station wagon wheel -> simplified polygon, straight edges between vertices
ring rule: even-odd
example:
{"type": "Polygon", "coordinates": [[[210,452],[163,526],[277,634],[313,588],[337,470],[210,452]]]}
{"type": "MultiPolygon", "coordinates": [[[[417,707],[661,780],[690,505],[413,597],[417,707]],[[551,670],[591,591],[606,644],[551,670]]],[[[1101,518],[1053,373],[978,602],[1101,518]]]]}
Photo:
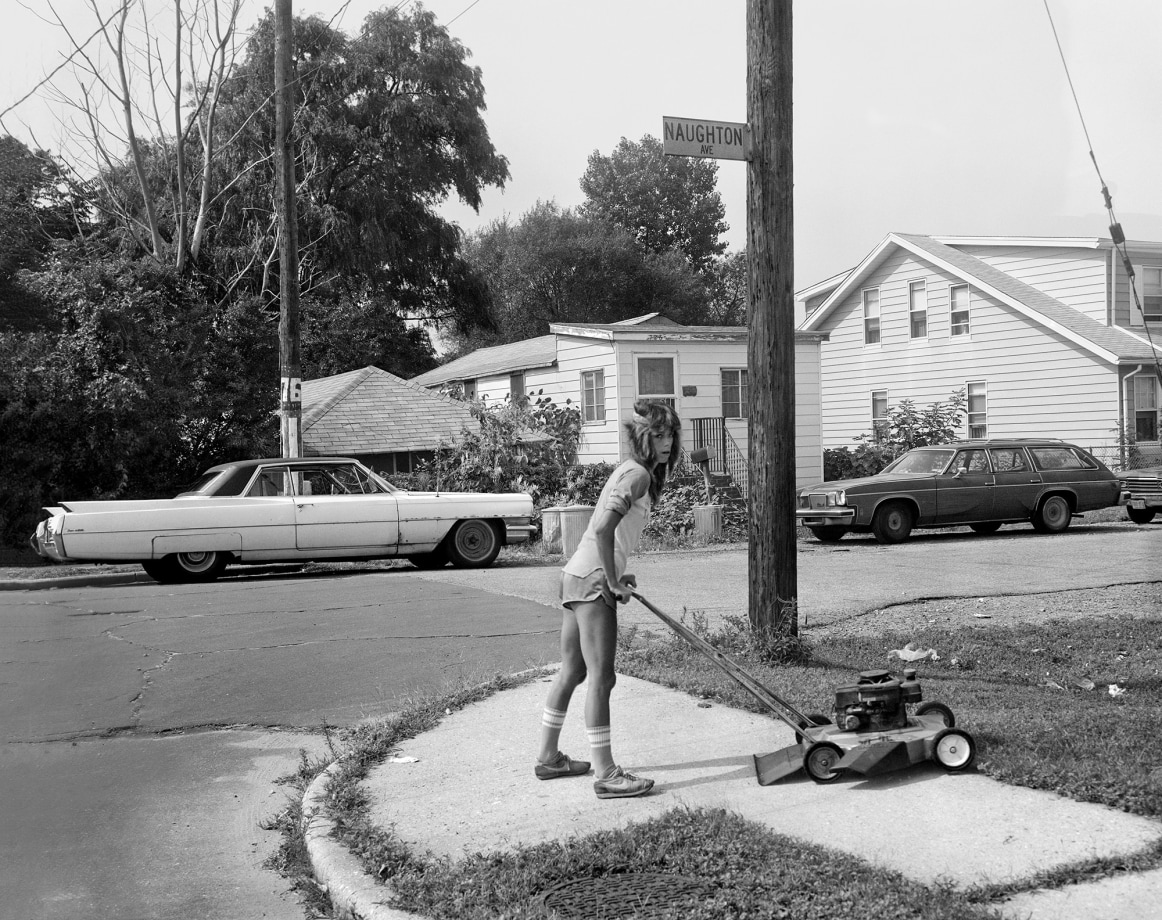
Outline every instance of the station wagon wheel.
{"type": "Polygon", "coordinates": [[[1147,524],[1151,522],[1155,516],[1156,512],[1152,509],[1138,509],[1126,506],[1128,519],[1137,524],[1147,524]]]}
{"type": "Polygon", "coordinates": [[[1044,500],[1032,518],[1032,523],[1035,530],[1041,533],[1060,533],[1067,529],[1071,520],[1072,510],[1067,499],[1061,495],[1051,495],[1044,500]]]}
{"type": "Polygon", "coordinates": [[[878,542],[882,544],[893,544],[905,541],[910,534],[913,524],[913,517],[911,508],[903,501],[889,501],[876,510],[872,525],[873,534],[878,542]]]}
{"type": "Polygon", "coordinates": [[[179,553],[163,558],[172,560],[171,566],[173,571],[177,576],[176,580],[192,582],[206,582],[216,580],[226,566],[227,560],[226,554],[215,551],[201,551],[199,552],[179,553]]]}
{"type": "Polygon", "coordinates": [[[823,741],[812,744],[808,749],[804,756],[803,766],[811,779],[818,783],[829,783],[839,779],[844,771],[835,771],[835,766],[844,754],[838,746],[830,742],[823,741]]]}
{"type": "Polygon", "coordinates": [[[919,705],[915,712],[918,717],[927,714],[935,714],[941,717],[946,728],[952,728],[955,724],[955,718],[950,708],[944,704],[937,702],[924,702],[919,705]]]}
{"type": "Polygon", "coordinates": [[[974,532],[982,534],[991,534],[997,532],[1001,526],[1001,522],[979,522],[968,525],[974,532]]]}
{"type": "Polygon", "coordinates": [[[946,770],[950,772],[960,771],[968,768],[974,762],[976,754],[975,743],[971,736],[962,730],[949,728],[942,731],[935,737],[933,744],[933,755],[935,760],[946,770]]]}
{"type": "Polygon", "coordinates": [[[819,542],[831,543],[840,541],[847,532],[847,528],[836,526],[816,526],[807,528],[819,542]]]}
{"type": "Polygon", "coordinates": [[[473,519],[460,522],[455,525],[444,544],[448,556],[455,567],[476,568],[487,567],[496,559],[501,546],[501,538],[496,528],[488,521],[473,519]]]}

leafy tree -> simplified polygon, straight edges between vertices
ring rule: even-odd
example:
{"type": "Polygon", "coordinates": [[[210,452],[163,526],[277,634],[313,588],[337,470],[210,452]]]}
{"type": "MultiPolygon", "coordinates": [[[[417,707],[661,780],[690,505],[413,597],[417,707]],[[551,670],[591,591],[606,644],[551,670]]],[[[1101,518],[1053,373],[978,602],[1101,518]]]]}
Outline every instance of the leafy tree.
{"type": "Polygon", "coordinates": [[[680,256],[672,252],[657,254],[640,251],[622,229],[550,203],[540,202],[515,224],[501,218],[468,239],[464,255],[487,287],[489,328],[462,331],[458,340],[462,349],[525,339],[547,333],[550,322],[608,323],[651,312],[664,312],[677,322],[700,322],[706,311],[706,287],[680,256]]]}
{"type": "Polygon", "coordinates": [[[53,323],[53,308],[26,288],[21,279],[21,272],[37,269],[48,256],[55,241],[71,238],[77,233],[76,214],[83,208],[75,193],[75,186],[57,162],[45,151],[33,151],[14,137],[4,136],[0,138],[0,329],[32,330],[53,323]]]}
{"type": "Polygon", "coordinates": [[[719,237],[729,228],[724,219],[725,209],[716,187],[718,165],[710,159],[665,156],[660,140],[646,134],[639,143],[622,138],[609,157],[595,150],[589,157],[588,166],[579,183],[587,199],[581,210],[587,216],[610,222],[628,232],[636,242],[650,252],[680,251],[698,272],[708,271],[714,258],[724,253],[727,246],[719,237]]]}
{"type": "Polygon", "coordinates": [[[276,342],[256,297],[218,304],[201,285],[152,260],[99,259],[65,250],[73,264],[60,255],[29,283],[47,300],[70,305],[61,314],[62,332],[27,335],[0,332],[0,428],[5,434],[5,450],[0,453],[0,528],[6,541],[27,539],[42,505],[67,497],[114,498],[171,494],[215,461],[276,453],[275,389],[267,382],[277,377],[276,342]]]}
{"type": "Polygon", "coordinates": [[[707,282],[710,293],[708,313],[708,321],[710,325],[747,326],[748,270],[747,251],[728,253],[714,259],[709,269],[707,282]]]}
{"type": "Polygon", "coordinates": [[[410,326],[393,310],[371,300],[363,300],[352,303],[344,300],[308,299],[303,305],[300,331],[303,375],[306,380],[373,365],[407,379],[434,368],[438,363],[426,329],[414,325],[410,326]]]}
{"type": "MultiPolygon", "coordinates": [[[[478,294],[459,257],[459,230],[440,215],[437,208],[451,194],[478,208],[484,187],[501,186],[508,177],[507,161],[494,150],[483,119],[485,104],[481,71],[467,64],[468,51],[418,3],[406,10],[384,8],[368,15],[358,36],[349,37],[315,16],[295,21],[295,58],[298,71],[295,134],[300,148],[298,197],[304,290],[318,297],[370,298],[407,316],[444,317],[472,309],[478,294]]],[[[274,59],[274,21],[270,13],[256,26],[246,57],[222,90],[220,126],[224,135],[236,137],[220,159],[221,219],[214,233],[219,244],[217,272],[224,277],[238,277],[250,292],[272,292],[277,286],[277,243],[272,212],[273,164],[269,158],[275,111],[269,101],[274,59]]]]}

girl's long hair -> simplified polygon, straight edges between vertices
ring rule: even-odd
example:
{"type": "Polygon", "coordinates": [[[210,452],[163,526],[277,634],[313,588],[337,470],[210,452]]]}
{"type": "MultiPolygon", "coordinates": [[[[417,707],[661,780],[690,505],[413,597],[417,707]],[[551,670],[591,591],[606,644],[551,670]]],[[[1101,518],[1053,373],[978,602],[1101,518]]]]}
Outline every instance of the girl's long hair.
{"type": "Polygon", "coordinates": [[[634,404],[633,414],[625,420],[624,425],[632,457],[651,472],[651,484],[649,492],[652,503],[656,503],[665,484],[668,475],[678,463],[681,450],[681,421],[675,410],[663,401],[640,398],[634,404]],[[673,445],[666,464],[659,464],[652,438],[653,432],[662,433],[673,432],[673,445]]]}

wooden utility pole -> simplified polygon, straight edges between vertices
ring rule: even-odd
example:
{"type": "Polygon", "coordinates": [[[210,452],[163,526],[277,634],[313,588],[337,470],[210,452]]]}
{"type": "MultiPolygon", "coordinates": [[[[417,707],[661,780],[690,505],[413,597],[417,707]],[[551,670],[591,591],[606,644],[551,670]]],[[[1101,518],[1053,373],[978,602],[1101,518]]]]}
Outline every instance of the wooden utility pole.
{"type": "Polygon", "coordinates": [[[301,429],[302,414],[301,393],[301,365],[299,319],[299,271],[293,126],[294,110],[293,20],[291,0],[275,0],[275,65],[274,69],[276,122],[275,157],[277,165],[277,212],[279,232],[280,293],[279,351],[280,355],[280,425],[282,456],[289,458],[302,456],[301,429]]]}
{"type": "Polygon", "coordinates": [[[749,618],[753,628],[785,635],[797,635],[797,563],[795,504],[795,445],[792,118],[792,0],[747,0],[747,118],[753,144],[748,165],[749,391],[750,405],[749,446],[749,618]]]}

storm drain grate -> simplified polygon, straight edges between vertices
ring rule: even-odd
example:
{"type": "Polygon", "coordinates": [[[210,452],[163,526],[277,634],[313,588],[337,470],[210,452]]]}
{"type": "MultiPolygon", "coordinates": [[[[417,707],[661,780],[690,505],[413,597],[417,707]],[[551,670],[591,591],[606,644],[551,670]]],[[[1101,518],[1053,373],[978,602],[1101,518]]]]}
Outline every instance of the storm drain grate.
{"type": "Polygon", "coordinates": [[[616,920],[629,917],[648,918],[654,911],[688,905],[694,899],[704,897],[709,890],[707,884],[699,880],[673,874],[628,872],[599,877],[589,877],[561,882],[544,891],[540,896],[541,904],[566,920],[616,920]]]}

